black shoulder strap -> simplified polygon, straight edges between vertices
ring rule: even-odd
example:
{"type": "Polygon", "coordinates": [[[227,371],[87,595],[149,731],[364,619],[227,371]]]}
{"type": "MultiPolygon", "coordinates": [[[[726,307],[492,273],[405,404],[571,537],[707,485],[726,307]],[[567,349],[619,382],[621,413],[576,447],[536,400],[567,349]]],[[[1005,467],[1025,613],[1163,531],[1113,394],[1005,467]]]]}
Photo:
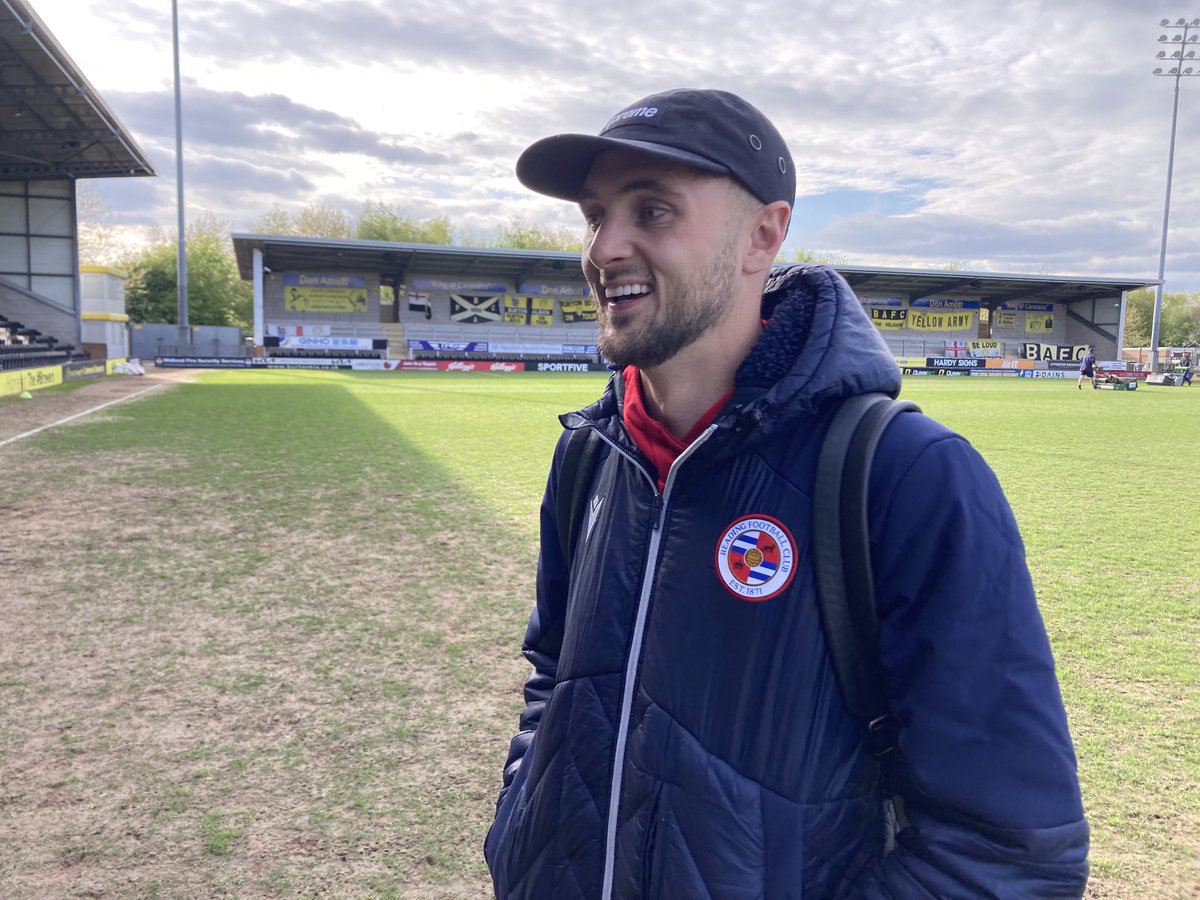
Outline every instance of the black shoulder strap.
{"type": "Polygon", "coordinates": [[[893,416],[905,410],[920,410],[913,402],[894,400],[881,392],[848,398],[835,414],[820,453],[815,486],[813,536],[817,592],[833,663],[848,710],[866,725],[871,749],[879,757],[896,748],[896,735],[883,680],[869,541],[867,495],[870,466],[880,437],[893,416]]]}
{"type": "Polygon", "coordinates": [[[593,427],[585,426],[572,431],[568,438],[560,472],[557,496],[557,522],[560,545],[568,565],[573,558],[582,505],[590,479],[590,475],[601,440],[593,427]]]}

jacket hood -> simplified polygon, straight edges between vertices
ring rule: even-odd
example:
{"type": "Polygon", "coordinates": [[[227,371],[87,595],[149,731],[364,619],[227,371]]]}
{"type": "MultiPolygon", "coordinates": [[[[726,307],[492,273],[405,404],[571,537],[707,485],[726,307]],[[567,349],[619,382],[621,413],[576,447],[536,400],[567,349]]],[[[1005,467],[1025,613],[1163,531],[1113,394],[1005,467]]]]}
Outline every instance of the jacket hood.
{"type": "Polygon", "coordinates": [[[793,426],[799,417],[810,415],[840,398],[871,392],[898,395],[901,385],[900,371],[892,355],[849,285],[835,270],[824,266],[793,265],[775,269],[769,278],[764,291],[762,313],[766,323],[763,334],[735,375],[735,394],[728,411],[739,416],[751,415],[762,437],[793,426]]]}

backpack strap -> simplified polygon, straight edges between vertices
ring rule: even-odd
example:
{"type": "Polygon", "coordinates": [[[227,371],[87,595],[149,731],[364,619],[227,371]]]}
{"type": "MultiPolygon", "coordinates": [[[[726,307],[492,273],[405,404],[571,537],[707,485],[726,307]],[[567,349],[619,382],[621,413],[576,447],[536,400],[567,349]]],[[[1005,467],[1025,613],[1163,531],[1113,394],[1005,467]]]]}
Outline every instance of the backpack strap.
{"type": "Polygon", "coordinates": [[[880,760],[898,748],[897,728],[888,703],[879,648],[879,630],[870,555],[867,495],[871,462],[883,431],[897,413],[920,408],[910,401],[894,400],[884,393],[871,393],[846,399],[835,414],[820,452],[814,494],[813,544],[818,598],[834,669],[848,710],[866,726],[868,748],[880,760]]]}
{"type": "Polygon", "coordinates": [[[593,426],[585,426],[573,430],[568,437],[560,471],[557,495],[557,522],[560,546],[569,567],[573,558],[582,509],[596,455],[600,449],[601,439],[593,426]]]}

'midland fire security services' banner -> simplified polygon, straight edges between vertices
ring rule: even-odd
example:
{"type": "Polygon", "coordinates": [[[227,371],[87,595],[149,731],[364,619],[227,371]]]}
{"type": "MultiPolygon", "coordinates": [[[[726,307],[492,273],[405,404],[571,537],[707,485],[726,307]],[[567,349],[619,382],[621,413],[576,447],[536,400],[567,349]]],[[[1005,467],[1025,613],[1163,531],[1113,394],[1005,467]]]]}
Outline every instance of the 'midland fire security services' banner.
{"type": "Polygon", "coordinates": [[[365,312],[368,308],[366,279],[361,276],[303,273],[288,272],[283,274],[284,296],[284,308],[290,312],[344,313],[365,312]]]}

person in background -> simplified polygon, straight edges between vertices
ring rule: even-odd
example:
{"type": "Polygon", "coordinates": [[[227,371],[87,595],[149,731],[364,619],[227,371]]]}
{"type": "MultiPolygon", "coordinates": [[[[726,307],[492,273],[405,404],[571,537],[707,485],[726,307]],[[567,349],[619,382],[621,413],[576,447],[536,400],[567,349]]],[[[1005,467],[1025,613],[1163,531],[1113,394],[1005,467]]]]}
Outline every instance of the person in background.
{"type": "Polygon", "coordinates": [[[1077,382],[1077,388],[1081,390],[1085,379],[1091,382],[1095,388],[1096,368],[1097,359],[1094,346],[1089,345],[1080,365],[1080,372],[1077,382]]]}
{"type": "Polygon", "coordinates": [[[542,505],[536,603],[522,647],[533,668],[484,851],[497,897],[538,899],[1080,897],[1086,884],[1088,835],[1064,708],[1016,523],[993,473],[966,440],[917,412],[898,415],[879,443],[869,485],[871,546],[881,636],[878,649],[896,734],[886,795],[867,724],[848,713],[831,660],[814,589],[812,508],[816,458],[833,412],[850,395],[900,391],[899,368],[844,279],[826,266],[773,266],[790,222],[796,189],[794,161],[778,129],[748,102],[722,90],[676,90],[649,96],[618,111],[596,135],[561,134],[535,142],[519,158],[516,174],[528,188],[578,204],[586,228],[582,268],[598,305],[599,351],[618,368],[599,401],[565,416],[542,505]],[[564,478],[586,478],[574,542],[559,539],[559,495],[564,478]],[[592,432],[600,448],[588,470],[574,471],[565,451],[579,429],[592,432]],[[890,817],[892,791],[902,797],[903,817],[890,817]]]}

